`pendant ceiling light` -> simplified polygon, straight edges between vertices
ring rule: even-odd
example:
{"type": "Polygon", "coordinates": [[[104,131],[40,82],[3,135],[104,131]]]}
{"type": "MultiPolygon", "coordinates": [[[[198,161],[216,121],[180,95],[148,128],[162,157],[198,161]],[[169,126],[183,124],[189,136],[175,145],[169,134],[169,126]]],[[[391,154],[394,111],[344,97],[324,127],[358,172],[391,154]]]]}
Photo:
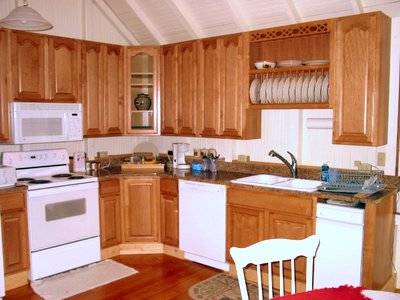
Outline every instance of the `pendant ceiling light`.
{"type": "Polygon", "coordinates": [[[33,9],[29,7],[26,0],[22,6],[18,7],[11,11],[8,16],[1,20],[0,21],[0,27],[11,29],[30,31],[41,31],[50,29],[53,27],[52,24],[45,20],[38,12],[33,9]]]}

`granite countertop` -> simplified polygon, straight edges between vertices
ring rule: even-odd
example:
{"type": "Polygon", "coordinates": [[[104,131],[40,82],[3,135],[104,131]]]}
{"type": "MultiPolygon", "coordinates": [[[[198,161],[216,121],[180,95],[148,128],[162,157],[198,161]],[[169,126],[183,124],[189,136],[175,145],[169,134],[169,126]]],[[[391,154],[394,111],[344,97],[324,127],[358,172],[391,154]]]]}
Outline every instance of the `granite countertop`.
{"type": "Polygon", "coordinates": [[[99,181],[114,178],[118,178],[126,176],[153,176],[168,177],[185,180],[210,183],[217,184],[221,184],[229,186],[233,186],[250,189],[274,191],[273,192],[289,194],[304,194],[319,198],[326,199],[332,198],[334,199],[354,202],[375,203],[379,202],[387,196],[396,193],[398,189],[392,188],[387,188],[381,191],[371,195],[365,194],[357,194],[335,193],[324,192],[316,191],[311,193],[307,192],[288,190],[266,187],[251,186],[231,183],[231,180],[253,175],[249,173],[225,171],[218,171],[217,173],[205,172],[200,172],[196,173],[189,170],[159,171],[140,171],[124,170],[122,171],[120,167],[114,167],[112,168],[102,169],[96,172],[92,172],[91,175],[98,176],[99,181]]]}

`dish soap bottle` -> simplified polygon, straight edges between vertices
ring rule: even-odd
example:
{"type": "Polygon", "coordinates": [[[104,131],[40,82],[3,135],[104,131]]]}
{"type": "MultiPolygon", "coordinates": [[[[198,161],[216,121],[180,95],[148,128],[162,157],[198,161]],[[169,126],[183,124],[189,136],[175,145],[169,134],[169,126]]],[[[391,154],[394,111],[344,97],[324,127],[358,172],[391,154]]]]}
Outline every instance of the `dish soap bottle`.
{"type": "Polygon", "coordinates": [[[329,182],[329,166],[327,161],[326,163],[324,163],[321,167],[321,181],[327,182],[328,180],[329,182]]]}

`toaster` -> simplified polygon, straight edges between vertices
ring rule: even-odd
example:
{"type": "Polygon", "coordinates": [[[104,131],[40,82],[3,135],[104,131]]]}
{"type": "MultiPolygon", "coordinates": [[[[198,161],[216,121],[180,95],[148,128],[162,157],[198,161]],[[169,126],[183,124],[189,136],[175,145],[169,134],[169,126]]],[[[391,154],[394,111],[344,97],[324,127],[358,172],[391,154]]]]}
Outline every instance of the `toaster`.
{"type": "Polygon", "coordinates": [[[10,166],[6,166],[0,165],[0,188],[3,187],[7,187],[14,186],[17,180],[16,177],[16,172],[15,168],[10,166]]]}

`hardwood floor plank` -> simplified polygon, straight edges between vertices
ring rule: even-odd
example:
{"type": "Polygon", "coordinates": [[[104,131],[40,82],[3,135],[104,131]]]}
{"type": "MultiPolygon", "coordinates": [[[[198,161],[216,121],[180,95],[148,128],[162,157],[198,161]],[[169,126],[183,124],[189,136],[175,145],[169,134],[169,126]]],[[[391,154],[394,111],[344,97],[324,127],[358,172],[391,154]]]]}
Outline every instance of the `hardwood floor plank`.
{"type": "MultiPolygon", "coordinates": [[[[139,254],[137,255],[123,255],[112,258],[116,261],[136,269],[139,273],[69,298],[72,300],[91,300],[95,299],[108,300],[114,299],[123,300],[139,299],[172,300],[189,300],[188,290],[192,285],[216,274],[222,271],[186,260],[182,260],[165,254],[139,254]]],[[[29,299],[36,300],[41,298],[33,292],[30,286],[26,286],[8,291],[3,299],[7,300],[22,299],[29,299]]]]}

